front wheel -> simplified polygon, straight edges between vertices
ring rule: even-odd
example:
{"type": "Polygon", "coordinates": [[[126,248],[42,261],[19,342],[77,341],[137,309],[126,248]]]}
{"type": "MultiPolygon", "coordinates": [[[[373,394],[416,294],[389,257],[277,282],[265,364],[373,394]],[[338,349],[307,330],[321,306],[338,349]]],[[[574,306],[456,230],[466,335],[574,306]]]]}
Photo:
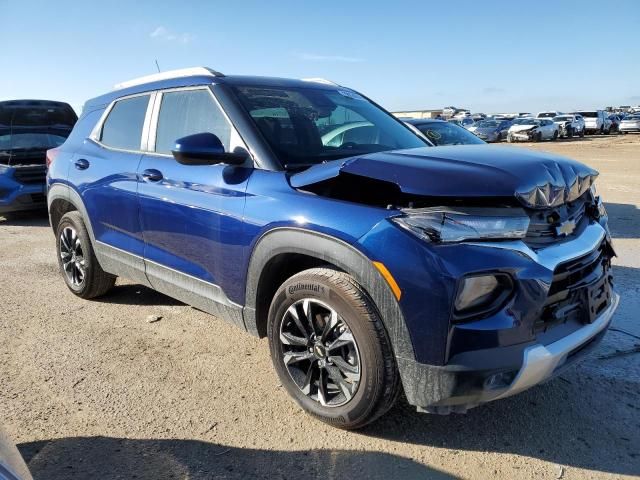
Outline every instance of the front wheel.
{"type": "Polygon", "coordinates": [[[552,139],[554,141],[556,141],[558,138],[558,131],[554,131],[554,133],[552,139]]]}
{"type": "Polygon", "coordinates": [[[288,392],[305,411],[325,422],[340,428],[355,429],[369,424],[385,413],[394,403],[400,391],[399,375],[388,336],[373,302],[359,284],[348,274],[328,268],[315,268],[301,272],[288,279],[276,292],[269,311],[268,332],[272,361],[282,383],[288,392]]]}
{"type": "Polygon", "coordinates": [[[95,298],[106,293],[115,283],[116,277],[102,270],[95,256],[89,235],[79,212],[73,211],[64,215],[58,224],[56,231],[56,245],[59,268],[68,287],[75,295],[85,299],[95,298]]]}
{"type": "Polygon", "coordinates": [[[580,138],[584,138],[585,136],[585,129],[583,128],[580,132],[580,138]]]}
{"type": "Polygon", "coordinates": [[[541,132],[538,132],[535,137],[535,141],[537,142],[541,142],[543,138],[541,132]]]}

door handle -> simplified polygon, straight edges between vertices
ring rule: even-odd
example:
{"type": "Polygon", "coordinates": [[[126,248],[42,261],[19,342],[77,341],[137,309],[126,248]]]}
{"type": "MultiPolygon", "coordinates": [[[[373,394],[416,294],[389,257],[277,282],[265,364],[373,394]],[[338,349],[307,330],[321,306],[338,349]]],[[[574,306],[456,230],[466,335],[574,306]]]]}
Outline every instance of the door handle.
{"type": "Polygon", "coordinates": [[[147,169],[142,172],[142,176],[145,181],[152,182],[157,182],[163,179],[163,175],[162,174],[159,170],[153,169],[147,169]]]}
{"type": "Polygon", "coordinates": [[[79,159],[75,161],[75,165],[76,169],[80,170],[84,170],[90,167],[90,163],[88,160],[84,159],[79,159]]]}

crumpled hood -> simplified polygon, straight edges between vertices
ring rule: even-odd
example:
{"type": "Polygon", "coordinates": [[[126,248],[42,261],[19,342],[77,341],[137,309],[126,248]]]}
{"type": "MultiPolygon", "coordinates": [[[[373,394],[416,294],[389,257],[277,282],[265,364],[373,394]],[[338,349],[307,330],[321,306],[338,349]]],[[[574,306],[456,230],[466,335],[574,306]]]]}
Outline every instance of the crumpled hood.
{"type": "Polygon", "coordinates": [[[591,186],[598,172],[578,162],[556,155],[510,147],[494,147],[486,145],[466,145],[462,146],[445,146],[381,152],[338,160],[314,166],[302,172],[291,176],[290,183],[294,188],[302,188],[325,181],[343,174],[357,175],[396,184],[403,193],[431,197],[515,197],[523,204],[531,208],[546,208],[576,199],[591,186]]]}
{"type": "Polygon", "coordinates": [[[512,125],[509,130],[512,132],[518,132],[530,130],[539,127],[535,125],[512,125]]]}

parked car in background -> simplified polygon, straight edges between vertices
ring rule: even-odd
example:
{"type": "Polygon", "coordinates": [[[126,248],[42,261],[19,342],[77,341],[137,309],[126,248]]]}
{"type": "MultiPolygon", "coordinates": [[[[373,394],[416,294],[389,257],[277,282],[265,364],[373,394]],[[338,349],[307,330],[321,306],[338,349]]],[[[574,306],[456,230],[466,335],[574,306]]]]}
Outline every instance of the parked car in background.
{"type": "Polygon", "coordinates": [[[640,132],[640,114],[632,114],[626,116],[620,123],[619,127],[619,131],[624,134],[631,132],[640,132]]]}
{"type": "Polygon", "coordinates": [[[608,116],[608,119],[611,123],[610,129],[610,133],[619,133],[619,129],[621,121],[621,115],[615,114],[608,116]]]}
{"type": "Polygon", "coordinates": [[[611,123],[606,112],[603,110],[584,110],[574,112],[572,113],[581,115],[584,119],[585,123],[585,132],[588,134],[610,134],[611,123]]]}
{"type": "Polygon", "coordinates": [[[512,121],[508,120],[498,120],[491,119],[478,122],[468,129],[479,138],[487,142],[499,142],[504,139],[506,139],[508,131],[512,124],[512,121]]]}
{"type": "Polygon", "coordinates": [[[542,112],[538,112],[536,118],[553,118],[563,114],[562,112],[556,111],[544,111],[542,112]]]}
{"type": "MultiPolygon", "coordinates": [[[[352,89],[326,82],[225,75],[203,67],[138,78],[88,102],[68,142],[48,152],[48,205],[61,277],[70,291],[84,300],[107,294],[119,275],[170,295],[260,337],[268,337],[272,362],[283,387],[306,412],[336,427],[355,429],[372,422],[389,410],[400,394],[421,411],[444,414],[458,412],[521,392],[558,374],[595,348],[609,326],[619,298],[612,287],[610,242],[606,211],[592,186],[598,173],[584,164],[548,153],[480,145],[434,147],[406,125],[352,89]],[[321,137],[354,122],[370,122],[377,136],[326,145],[321,137]]],[[[239,371],[217,372],[234,379],[239,371]]]]}
{"type": "Polygon", "coordinates": [[[413,119],[405,122],[418,129],[431,143],[437,146],[450,145],[466,145],[482,144],[486,143],[466,129],[452,122],[430,119],[413,119]]]}
{"type": "Polygon", "coordinates": [[[32,480],[32,477],[23,459],[15,445],[6,432],[0,427],[0,480],[32,480]]]}
{"type": "Polygon", "coordinates": [[[560,115],[553,118],[553,122],[558,126],[560,137],[571,138],[575,135],[582,137],[585,135],[585,128],[584,119],[580,115],[574,114],[568,114],[564,115],[560,115]]]}
{"type": "Polygon", "coordinates": [[[473,119],[469,116],[462,116],[464,117],[453,118],[446,120],[449,122],[459,126],[467,129],[474,125],[475,123],[473,119]]]}
{"type": "Polygon", "coordinates": [[[545,118],[541,119],[527,118],[515,119],[507,132],[507,142],[524,141],[533,141],[537,142],[545,140],[554,140],[558,138],[559,134],[558,126],[550,119],[545,118]]]}
{"type": "Polygon", "coordinates": [[[46,151],[64,143],[77,119],[74,110],[66,103],[42,100],[14,100],[0,102],[0,214],[42,208],[46,208],[45,188],[46,166],[46,151]]]}

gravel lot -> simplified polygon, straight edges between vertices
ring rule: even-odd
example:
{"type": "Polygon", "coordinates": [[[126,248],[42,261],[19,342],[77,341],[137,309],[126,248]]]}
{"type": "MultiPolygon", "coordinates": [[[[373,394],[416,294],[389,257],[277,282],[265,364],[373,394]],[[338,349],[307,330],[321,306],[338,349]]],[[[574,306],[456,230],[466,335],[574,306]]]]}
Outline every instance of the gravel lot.
{"type": "Polygon", "coordinates": [[[90,479],[327,478],[566,478],[636,478],[640,473],[640,328],[640,155],[640,134],[612,137],[595,137],[522,146],[556,152],[585,162],[602,172],[597,186],[607,202],[616,249],[615,274],[622,301],[613,326],[629,333],[610,331],[598,351],[564,376],[515,397],[474,409],[467,414],[444,417],[419,414],[402,402],[377,424],[357,432],[338,431],[306,416],[289,399],[271,368],[267,342],[242,333],[235,327],[139,285],[120,280],[112,293],[97,301],[82,301],[69,293],[56,269],[53,235],[43,214],[0,221],[0,421],[18,443],[36,479],[90,479]],[[148,315],[163,316],[159,322],[147,323],[148,315]]]}

